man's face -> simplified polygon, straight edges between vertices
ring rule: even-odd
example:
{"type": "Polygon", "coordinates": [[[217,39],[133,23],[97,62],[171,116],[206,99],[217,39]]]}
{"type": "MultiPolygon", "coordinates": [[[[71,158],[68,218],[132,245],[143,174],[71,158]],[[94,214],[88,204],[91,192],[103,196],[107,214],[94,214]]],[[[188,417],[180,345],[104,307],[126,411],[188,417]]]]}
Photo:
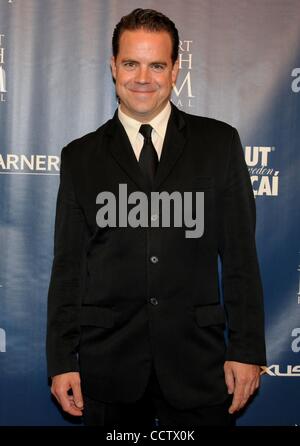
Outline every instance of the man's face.
{"type": "Polygon", "coordinates": [[[173,83],[175,83],[178,71],[178,61],[173,65],[171,57],[172,51],[172,43],[170,35],[166,32],[151,32],[142,29],[131,31],[125,30],[121,35],[119,45],[119,52],[116,58],[112,57],[111,62],[112,73],[116,83],[116,91],[120,101],[122,111],[133,118],[141,122],[148,122],[156,116],[165,106],[169,99],[173,83]]]}

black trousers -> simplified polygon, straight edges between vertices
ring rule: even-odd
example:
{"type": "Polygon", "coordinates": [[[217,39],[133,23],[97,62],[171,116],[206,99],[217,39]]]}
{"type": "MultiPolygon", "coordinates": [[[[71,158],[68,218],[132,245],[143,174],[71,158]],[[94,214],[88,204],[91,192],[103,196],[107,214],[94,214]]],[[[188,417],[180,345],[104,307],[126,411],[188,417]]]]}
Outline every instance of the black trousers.
{"type": "Polygon", "coordinates": [[[172,428],[188,428],[204,426],[234,426],[235,422],[234,417],[228,413],[228,409],[231,403],[232,396],[223,404],[208,407],[185,410],[176,409],[167,402],[161,390],[153,366],[148,384],[143,396],[140,400],[132,403],[107,403],[92,399],[86,396],[84,398],[84,404],[83,421],[86,426],[99,426],[113,428],[125,429],[132,428],[144,430],[172,428]]]}

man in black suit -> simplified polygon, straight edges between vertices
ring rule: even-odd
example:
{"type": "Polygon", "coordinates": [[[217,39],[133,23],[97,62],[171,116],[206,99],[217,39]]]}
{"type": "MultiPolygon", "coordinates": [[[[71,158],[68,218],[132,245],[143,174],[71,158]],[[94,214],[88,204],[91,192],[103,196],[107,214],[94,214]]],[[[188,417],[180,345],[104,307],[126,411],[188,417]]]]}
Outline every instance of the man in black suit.
{"type": "Polygon", "coordinates": [[[226,124],[212,119],[185,114],[170,103],[170,95],[178,73],[178,33],[172,21],[157,11],[137,9],[121,19],[114,32],[111,66],[120,105],[113,118],[97,130],[69,144],[61,152],[61,178],[57,202],[54,256],[49,292],[47,348],[49,374],[52,378],[52,391],[64,410],[74,416],[83,416],[86,425],[116,426],[133,424],[150,428],[156,415],[160,421],[160,426],[183,427],[232,424],[232,415],[243,407],[259,385],[261,365],[265,364],[265,353],[262,291],[255,245],[255,207],[251,185],[237,130],[226,124]],[[154,193],[165,193],[163,205],[153,210],[151,198],[154,193]],[[193,234],[187,222],[199,219],[199,208],[204,226],[193,234]],[[222,281],[218,281],[218,257],[222,265],[222,281]],[[147,204],[136,210],[143,197],[149,198],[147,204]],[[181,212],[190,216],[179,224],[181,212]],[[162,214],[169,216],[169,224],[163,224],[162,214]],[[186,205],[188,192],[195,195],[186,205]],[[227,323],[228,339],[223,334],[227,323]],[[128,221],[123,218],[127,211],[128,221]]]}

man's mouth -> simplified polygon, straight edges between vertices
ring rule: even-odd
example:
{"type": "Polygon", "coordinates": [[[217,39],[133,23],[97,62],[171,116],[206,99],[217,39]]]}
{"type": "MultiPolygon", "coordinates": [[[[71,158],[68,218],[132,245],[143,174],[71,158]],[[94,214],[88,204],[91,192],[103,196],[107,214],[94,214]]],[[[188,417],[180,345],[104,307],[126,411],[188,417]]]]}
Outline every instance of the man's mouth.
{"type": "Polygon", "coordinates": [[[148,94],[153,93],[157,90],[148,90],[132,89],[131,88],[128,90],[134,93],[143,94],[148,94]]]}

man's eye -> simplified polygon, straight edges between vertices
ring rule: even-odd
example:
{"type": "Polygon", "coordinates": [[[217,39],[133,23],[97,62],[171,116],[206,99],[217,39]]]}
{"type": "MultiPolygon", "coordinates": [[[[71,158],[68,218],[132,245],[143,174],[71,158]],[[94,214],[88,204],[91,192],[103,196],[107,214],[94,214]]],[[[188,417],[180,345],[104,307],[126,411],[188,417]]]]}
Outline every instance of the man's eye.
{"type": "Polygon", "coordinates": [[[126,62],[123,64],[126,69],[134,69],[136,65],[134,62],[126,62]]]}
{"type": "Polygon", "coordinates": [[[164,65],[160,64],[152,64],[152,68],[156,71],[163,71],[164,67],[164,65]]]}

